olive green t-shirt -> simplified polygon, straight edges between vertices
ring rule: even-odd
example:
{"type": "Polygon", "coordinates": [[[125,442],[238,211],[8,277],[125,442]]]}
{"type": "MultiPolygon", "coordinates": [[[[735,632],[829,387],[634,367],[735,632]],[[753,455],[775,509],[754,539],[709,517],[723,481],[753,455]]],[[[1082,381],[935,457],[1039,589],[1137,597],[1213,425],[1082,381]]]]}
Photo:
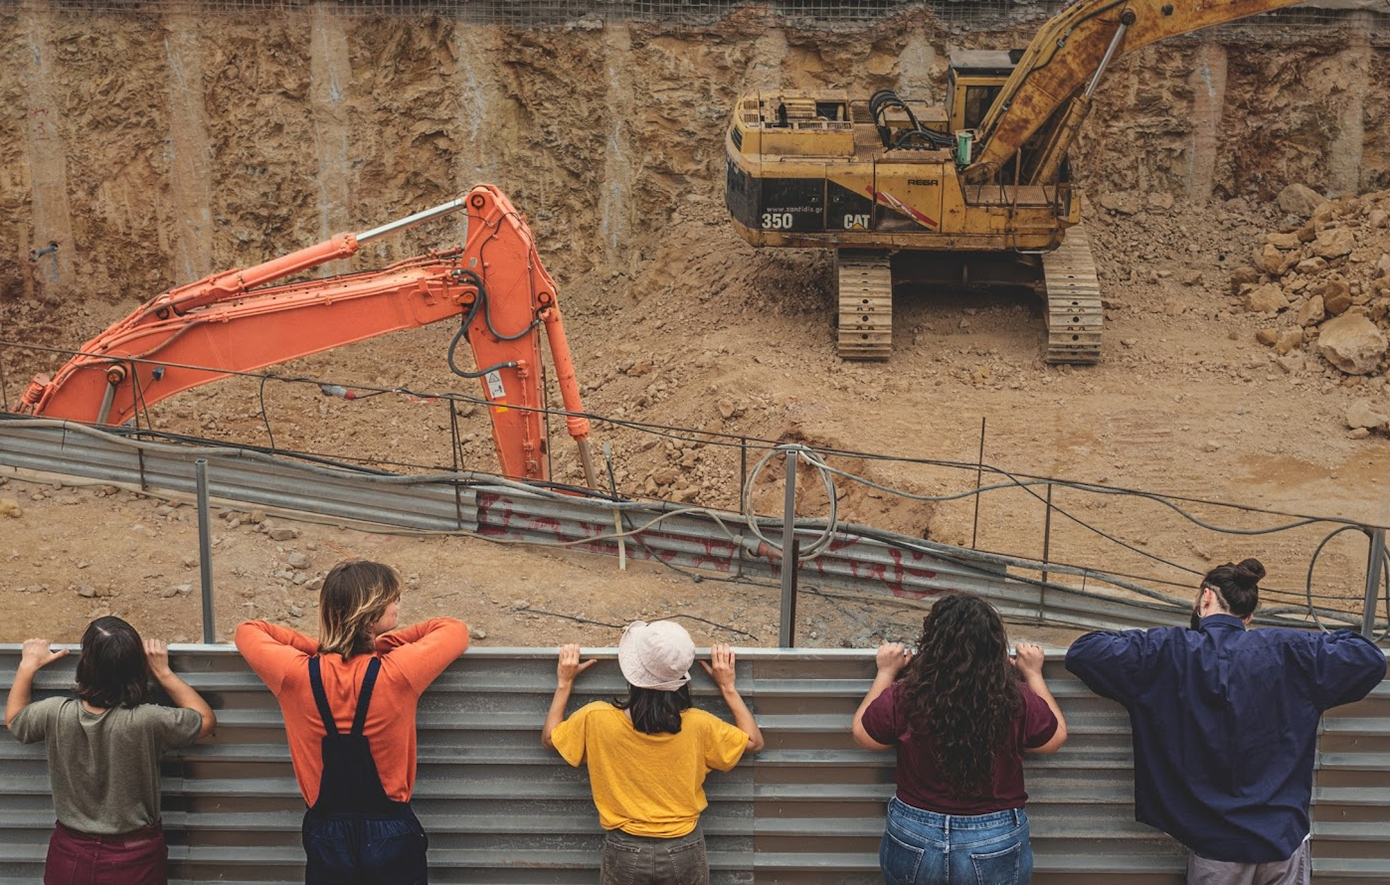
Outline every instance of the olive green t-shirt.
{"type": "Polygon", "coordinates": [[[85,710],[77,699],[54,697],[33,703],[21,710],[11,723],[10,730],[22,744],[45,740],[54,806],[59,821],[70,828],[93,835],[113,835],[140,829],[161,819],[159,759],[165,750],[188,746],[197,740],[202,726],[201,716],[196,710],[144,704],[133,708],[112,708],[95,715],[85,710]]]}

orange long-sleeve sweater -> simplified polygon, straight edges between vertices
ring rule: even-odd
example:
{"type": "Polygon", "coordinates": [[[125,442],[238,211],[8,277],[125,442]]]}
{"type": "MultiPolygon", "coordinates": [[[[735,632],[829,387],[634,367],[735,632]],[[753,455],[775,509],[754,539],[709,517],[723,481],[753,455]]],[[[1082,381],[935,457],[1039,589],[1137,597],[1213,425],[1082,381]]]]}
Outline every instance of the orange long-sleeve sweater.
{"type": "MultiPolygon", "coordinates": [[[[469,637],[465,623],[454,619],[437,618],[380,636],[376,653],[382,661],[364,729],[386,796],[403,803],[411,799],[416,772],[416,708],[421,693],[467,648],[469,637]]],[[[325,733],[309,682],[307,660],[318,652],[318,641],[294,630],[262,621],[249,621],[238,626],[234,640],[238,650],[275,695],[282,710],[294,771],[303,797],[310,807],[317,801],[323,767],[321,743],[325,733]]],[[[346,662],[336,653],[321,657],[321,671],[325,691],[340,734],[351,729],[361,686],[371,655],[359,655],[346,662]]]]}

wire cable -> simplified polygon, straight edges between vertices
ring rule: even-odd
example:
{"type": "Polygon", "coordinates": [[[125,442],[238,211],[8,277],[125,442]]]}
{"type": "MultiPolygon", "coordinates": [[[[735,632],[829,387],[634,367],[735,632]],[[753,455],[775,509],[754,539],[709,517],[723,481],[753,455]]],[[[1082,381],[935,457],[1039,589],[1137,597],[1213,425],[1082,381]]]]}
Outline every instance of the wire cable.
{"type": "MultiPolygon", "coordinates": [[[[1325,632],[1329,632],[1327,627],[1322,623],[1315,611],[1312,602],[1312,585],[1314,570],[1318,560],[1327,544],[1337,536],[1349,530],[1364,530],[1359,526],[1341,526],[1328,533],[1316,547],[1310,559],[1305,586],[1308,613],[1316,625],[1325,632]]],[[[1373,636],[1373,640],[1378,642],[1390,633],[1390,550],[1383,554],[1382,569],[1382,584],[1385,589],[1387,627],[1373,636]]]]}
{"type": "Polygon", "coordinates": [[[455,356],[460,341],[467,338],[468,330],[481,310],[487,331],[500,341],[511,341],[518,340],[533,332],[541,322],[538,317],[516,334],[509,335],[498,332],[492,323],[487,288],[481,276],[471,270],[461,269],[452,272],[453,276],[466,281],[477,289],[477,296],[460,322],[459,328],[451,341],[446,354],[448,366],[453,373],[465,378],[479,378],[503,368],[515,368],[519,365],[514,361],[506,361],[475,371],[462,370],[456,363],[455,356]]]}
{"type": "MultiPolygon", "coordinates": [[[[1124,496],[1148,500],[1165,507],[1204,530],[1243,536],[1265,535],[1322,522],[1337,524],[1344,528],[1362,528],[1361,524],[1339,517],[1310,516],[1222,502],[1012,472],[990,465],[935,459],[913,458],[835,449],[812,450],[804,446],[800,448],[825,488],[832,512],[814,542],[802,551],[802,561],[816,558],[839,528],[834,476],[910,500],[943,502],[1016,488],[1040,502],[1045,500],[1036,486],[1051,485],[1093,495],[1124,496]],[[951,469],[985,470],[1006,480],[952,493],[931,495],[908,491],[830,466],[827,457],[855,458],[876,463],[914,464],[951,469]],[[1252,529],[1218,524],[1199,517],[1178,502],[1292,519],[1280,524],[1252,529]]],[[[769,447],[750,479],[781,451],[784,455],[788,444],[745,436],[555,409],[543,407],[514,407],[551,416],[583,416],[593,421],[661,437],[744,451],[752,444],[769,447]]],[[[439,399],[489,406],[487,399],[453,392],[435,394],[402,387],[389,388],[355,385],[341,388],[346,399],[362,399],[393,393],[424,401],[439,399]]],[[[270,441],[270,451],[278,453],[264,392],[267,380],[317,384],[324,393],[339,386],[305,376],[286,377],[264,372],[227,372],[200,366],[185,367],[258,379],[261,419],[270,441]]],[[[1197,570],[1142,549],[1094,525],[1053,502],[1050,508],[1082,529],[1149,560],[1187,574],[1198,574],[1197,570]]],[[[753,517],[751,503],[752,483],[740,490],[739,508],[748,518],[750,529],[768,548],[780,551],[780,545],[769,540],[760,527],[777,523],[772,517],[753,517]]],[[[141,412],[150,433],[154,433],[137,366],[155,361],[127,358],[136,401],[135,432],[140,433],[141,412]]],[[[378,459],[357,459],[360,463],[391,468],[418,469],[424,465],[378,459]]],[[[476,317],[480,309],[490,332],[496,334],[487,311],[486,290],[482,290],[469,315],[476,317]]],[[[0,344],[65,354],[70,351],[6,341],[0,344]]],[[[1312,593],[1310,585],[1304,587],[1303,600],[1343,598],[1312,593]]],[[[1167,583],[1151,576],[1117,575],[1123,577],[1167,583]]],[[[511,340],[529,333],[534,324],[514,335],[497,337],[511,340]]],[[[1297,597],[1297,592],[1272,589],[1268,592],[1297,597]]],[[[313,453],[284,453],[311,460],[313,453]]],[[[562,483],[550,483],[551,488],[566,488],[562,483]]],[[[323,456],[325,464],[335,460],[323,456]]],[[[1390,613],[1390,592],[1386,609],[1390,613]]],[[[461,323],[460,334],[468,327],[461,323]]]]}
{"type": "MultiPolygon", "coordinates": [[[[759,525],[760,519],[753,510],[752,498],[757,479],[768,462],[780,454],[785,458],[795,454],[799,461],[804,461],[815,470],[827,494],[829,514],[819,535],[809,544],[801,545],[799,549],[798,562],[812,561],[826,551],[833,540],[838,527],[837,498],[832,472],[814,450],[801,444],[782,444],[768,451],[749,472],[741,494],[741,511],[747,521],[750,530],[762,543],[780,555],[783,551],[781,543],[772,541],[762,531],[759,525]]],[[[795,524],[794,511],[790,516],[795,524]]]]}

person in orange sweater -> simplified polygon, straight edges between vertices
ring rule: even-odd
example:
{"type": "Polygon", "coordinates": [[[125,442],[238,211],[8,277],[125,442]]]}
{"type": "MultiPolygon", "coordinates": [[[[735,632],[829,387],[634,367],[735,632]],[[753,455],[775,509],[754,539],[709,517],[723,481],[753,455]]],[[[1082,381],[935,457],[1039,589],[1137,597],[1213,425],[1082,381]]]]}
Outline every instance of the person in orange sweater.
{"type": "Polygon", "coordinates": [[[401,587],[398,573],[385,564],[356,560],[338,563],[325,578],[320,597],[320,637],[316,640],[291,629],[257,620],[239,625],[234,642],[244,658],[275,695],[281,707],[295,776],[307,806],[301,834],[307,857],[305,885],[424,885],[428,879],[426,856],[428,840],[410,806],[416,771],[416,712],[419,695],[468,647],[467,625],[455,619],[438,618],[396,630],[401,587]]]}

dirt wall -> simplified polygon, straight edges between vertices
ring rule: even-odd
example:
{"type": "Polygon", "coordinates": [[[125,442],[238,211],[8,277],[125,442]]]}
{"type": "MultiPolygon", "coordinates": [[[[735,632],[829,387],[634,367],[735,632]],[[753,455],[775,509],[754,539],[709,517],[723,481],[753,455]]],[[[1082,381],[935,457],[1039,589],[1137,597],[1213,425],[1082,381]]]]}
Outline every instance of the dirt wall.
{"type": "MultiPolygon", "coordinates": [[[[950,48],[1022,45],[1031,28],[1000,34],[947,29],[920,9],[877,24],[816,33],[778,28],[746,12],[698,30],[617,24],[527,31],[430,17],[377,18],[336,16],[326,5],[247,16],[70,13],[33,3],[0,14],[0,295],[8,299],[131,302],[217,269],[251,263],[346,230],[360,230],[439,202],[480,179],[500,184],[528,214],[573,310],[600,309],[658,249],[663,226],[694,205],[719,204],[724,116],[738,92],[754,85],[834,84],[866,93],[883,85],[942,95],[950,48]],[[33,262],[29,254],[54,240],[60,249],[33,262]]],[[[1339,194],[1385,185],[1390,165],[1381,148],[1389,127],[1383,83],[1390,53],[1354,36],[1295,43],[1173,41],[1122,59],[1104,84],[1075,156],[1079,177],[1094,190],[1156,191],[1199,199],[1272,194],[1293,180],[1339,194]]],[[[377,258],[399,257],[442,238],[437,227],[421,229],[367,248],[377,258]]]]}

